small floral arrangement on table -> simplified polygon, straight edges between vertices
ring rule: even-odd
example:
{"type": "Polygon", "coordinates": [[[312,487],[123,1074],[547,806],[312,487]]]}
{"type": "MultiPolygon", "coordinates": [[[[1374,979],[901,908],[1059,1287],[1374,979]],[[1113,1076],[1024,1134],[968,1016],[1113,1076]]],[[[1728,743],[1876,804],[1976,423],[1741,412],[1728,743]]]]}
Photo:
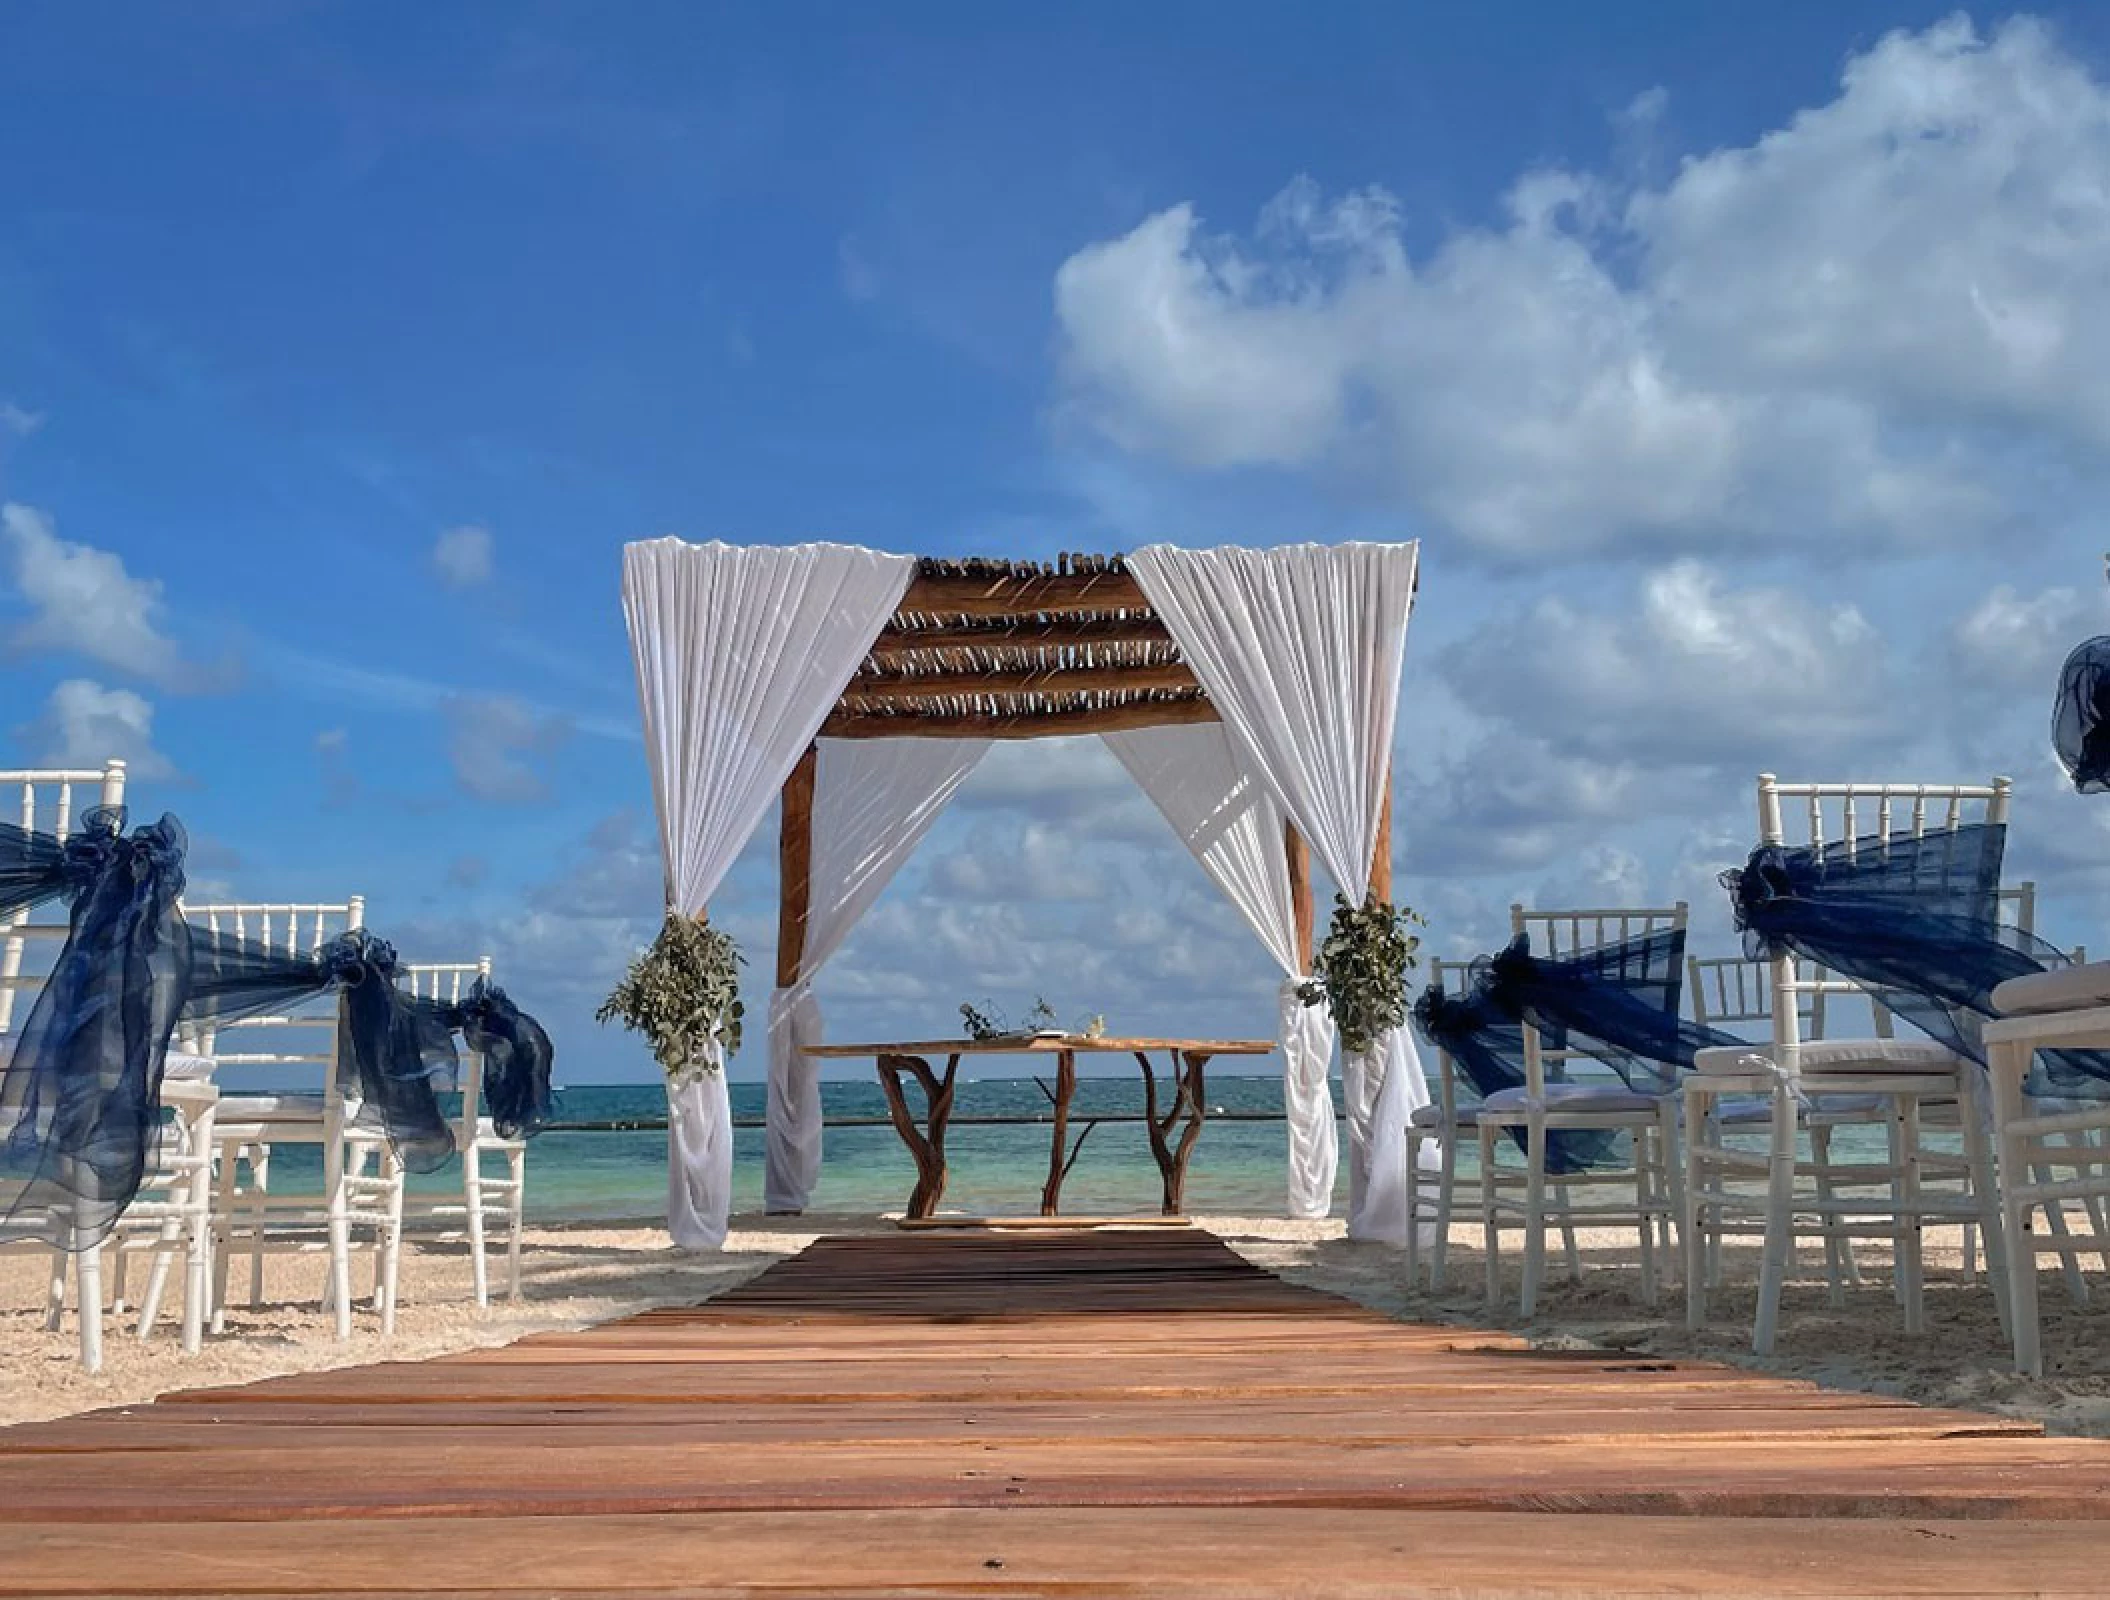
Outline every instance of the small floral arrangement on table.
{"type": "Polygon", "coordinates": [[[595,1013],[597,1022],[620,1021],[626,1029],[643,1034],[671,1083],[678,1084],[716,1070],[724,1056],[739,1050],[744,1009],[739,998],[738,969],[744,962],[733,939],[705,922],[670,912],[653,944],[633,961],[623,978],[595,1013]],[[722,1047],[722,1055],[708,1050],[714,1038],[722,1047]]]}
{"type": "Polygon", "coordinates": [[[1358,906],[1337,894],[1334,914],[1314,962],[1314,976],[1299,987],[1299,998],[1308,1006],[1325,1004],[1333,1015],[1344,1051],[1358,1054],[1369,1050],[1383,1034],[1404,1026],[1408,1016],[1407,976],[1418,964],[1419,937],[1409,930],[1427,925],[1411,908],[1395,907],[1371,896],[1358,906]]]}
{"type": "Polygon", "coordinates": [[[1065,1033],[1096,1039],[1105,1035],[1104,1016],[1094,1015],[1075,1028],[1063,1029],[1058,1026],[1056,1010],[1043,998],[1037,996],[1033,1006],[1027,1013],[1021,1026],[1009,1026],[1001,1009],[986,999],[979,1005],[962,1003],[959,1009],[968,1038],[979,1042],[1029,1038],[1040,1034],[1065,1033]]]}

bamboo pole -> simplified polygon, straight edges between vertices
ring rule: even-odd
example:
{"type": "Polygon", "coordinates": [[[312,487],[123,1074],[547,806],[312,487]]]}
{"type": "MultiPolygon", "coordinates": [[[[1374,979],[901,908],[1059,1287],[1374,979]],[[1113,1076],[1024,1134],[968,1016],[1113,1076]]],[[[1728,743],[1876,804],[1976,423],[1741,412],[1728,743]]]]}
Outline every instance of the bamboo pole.
{"type": "Polygon", "coordinates": [[[804,952],[811,888],[812,819],[817,777],[817,745],[809,745],[784,785],[781,802],[780,845],[780,913],[776,971],[777,988],[788,988],[798,981],[804,952]]]}
{"type": "Polygon", "coordinates": [[[1293,920],[1296,957],[1300,974],[1310,974],[1312,960],[1314,937],[1314,910],[1308,845],[1292,823],[1285,823],[1285,847],[1293,920]]]}

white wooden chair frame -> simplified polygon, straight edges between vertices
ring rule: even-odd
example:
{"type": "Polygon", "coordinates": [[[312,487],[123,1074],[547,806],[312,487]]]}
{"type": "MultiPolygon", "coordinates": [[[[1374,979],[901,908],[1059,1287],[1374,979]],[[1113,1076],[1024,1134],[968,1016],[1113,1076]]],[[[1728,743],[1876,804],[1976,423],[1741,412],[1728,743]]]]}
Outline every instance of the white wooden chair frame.
{"type": "MultiPolygon", "coordinates": [[[[75,1288],[80,1364],[91,1373],[100,1370],[103,1358],[104,1281],[102,1245],[81,1244],[75,1235],[76,1222],[68,1216],[53,1215],[51,1240],[28,1242],[7,1248],[47,1250],[51,1267],[46,1308],[46,1327],[55,1330],[62,1325],[69,1277],[75,1288]]],[[[98,806],[122,806],[127,764],[114,759],[98,769],[23,769],[0,772],[0,787],[15,787],[19,793],[18,823],[26,829],[50,832],[63,839],[73,832],[78,791],[93,790],[98,806]],[[49,790],[52,810],[47,819],[40,804],[39,790],[49,790]]],[[[0,1038],[11,1053],[18,1035],[18,997],[35,993],[46,980],[42,973],[25,976],[22,969],[30,940],[62,942],[68,933],[69,921],[32,922],[27,912],[17,912],[0,924],[0,1038]]]]}
{"type": "MultiPolygon", "coordinates": [[[[1500,1233],[1505,1223],[1523,1227],[1525,1250],[1519,1306],[1521,1316],[1532,1317],[1544,1278],[1545,1230],[1550,1219],[1569,1231],[1576,1225],[1632,1224],[1638,1232],[1642,1302],[1654,1306],[1659,1298],[1658,1243],[1670,1257],[1669,1226],[1677,1212],[1676,1095],[1654,1096],[1648,1109],[1549,1105],[1546,1100],[1547,1067],[1573,1061],[1595,1064],[1585,1051],[1546,1049],[1537,1029],[1526,1023],[1523,1030],[1526,1081],[1522,1116],[1479,1107],[1475,1118],[1481,1168],[1481,1208],[1488,1303],[1492,1308],[1500,1300],[1500,1233]],[[1566,1174],[1547,1173],[1544,1158],[1546,1133],[1566,1129],[1625,1132],[1632,1138],[1633,1163],[1627,1168],[1566,1174]],[[1511,1128],[1525,1128],[1528,1146],[1521,1182],[1497,1169],[1498,1141],[1511,1128]],[[1577,1205],[1572,1190],[1632,1184],[1633,1203],[1577,1205]]],[[[1530,935],[1535,955],[1559,958],[1649,934],[1684,931],[1688,907],[1683,901],[1669,908],[1534,911],[1512,906],[1512,932],[1530,935]]],[[[1682,983],[1682,967],[1670,979],[1682,983]]]]}
{"type": "MultiPolygon", "coordinates": [[[[401,1209],[441,1220],[461,1216],[477,1305],[489,1305],[488,1241],[490,1225],[495,1219],[507,1228],[507,1298],[517,1300],[521,1290],[521,1257],[524,1220],[526,1140],[504,1138],[483,1125],[481,1102],[483,1059],[473,1050],[464,1053],[461,1108],[454,1131],[462,1166],[462,1200],[414,1206],[405,1198],[401,1209]],[[489,1155],[505,1159],[506,1176],[486,1176],[482,1161],[489,1155]]],[[[459,1001],[473,981],[492,977],[491,957],[468,962],[410,963],[399,970],[398,984],[423,999],[459,1001]]],[[[400,1215],[377,1272],[377,1303],[382,1309],[384,1333],[392,1331],[403,1223],[400,1215]]],[[[353,1171],[361,1172],[368,1157],[387,1160],[380,1140],[355,1136],[351,1145],[353,1171]]]]}
{"type": "MultiPolygon", "coordinates": [[[[1897,1289],[1908,1334],[1925,1331],[1920,1231],[1930,1219],[1979,1224],[1986,1238],[1989,1263],[2004,1279],[1987,1116],[1982,1108],[1981,1075],[1964,1062],[1908,1068],[1876,1058],[1806,1071],[1802,1059],[1802,1007],[1822,995],[1867,995],[1862,986],[1822,972],[1806,973],[1790,955],[1771,961],[1773,1041],[1751,1049],[1751,1071],[1688,1074],[1682,1093],[1685,1116],[1684,1245],[1688,1327],[1696,1331],[1706,1322],[1708,1240],[1722,1229],[1758,1221],[1765,1237],[1752,1348],[1761,1355],[1773,1349],[1786,1268],[1798,1230],[1826,1237],[1889,1237],[1894,1245],[1897,1289]],[[1796,1178],[1818,1173],[1796,1153],[1808,1103],[1805,1088],[1829,1094],[1880,1096],[1888,1108],[1892,1157],[1887,1163],[1823,1164],[1824,1193],[1797,1193],[1796,1178]],[[1967,1186],[1963,1194],[1927,1190],[1923,1183],[1920,1123],[1924,1105],[1961,1100],[1967,1186]],[[1772,1100],[1767,1154],[1758,1157],[1709,1138],[1714,1102],[1727,1095],[1763,1095],[1772,1100]],[[1766,1181],[1762,1201],[1729,1186],[1737,1175],[1766,1181]],[[1883,1191],[1873,1196],[1849,1192],[1869,1187],[1883,1191]]],[[[1786,845],[1783,800],[1806,804],[1812,847],[1858,839],[1863,807],[1872,807],[1877,835],[1959,828],[1977,807],[1989,824],[2005,822],[2011,787],[2005,778],[1989,784],[1784,783],[1765,773],[1758,780],[1760,837],[1766,845],[1786,845]],[[1827,804],[1836,805],[1841,827],[1831,834],[1827,804]]]]}
{"type": "MultiPolygon", "coordinates": [[[[348,1340],[352,1331],[350,1264],[352,1229],[361,1225],[374,1229],[377,1256],[385,1250],[389,1227],[400,1222],[401,1173],[362,1178],[351,1173],[345,1156],[354,1104],[345,1100],[339,1080],[337,1047],[342,998],[326,1007],[218,1023],[197,1035],[191,1046],[223,1066],[291,1067],[321,1074],[322,1084],[314,1102],[259,1111],[252,1104],[259,1096],[226,1095],[214,1133],[218,1152],[215,1209],[214,1327],[223,1327],[230,1261],[239,1245],[250,1260],[250,1304],[261,1304],[266,1253],[327,1251],[328,1271],[325,1302],[333,1309],[335,1337],[348,1340]],[[324,1168],[320,1195],[271,1188],[270,1158],[273,1144],[319,1144],[324,1168]],[[249,1030],[321,1035],[312,1048],[227,1049],[224,1036],[249,1030]],[[246,1186],[240,1180],[244,1165],[251,1175],[246,1186]]],[[[284,952],[319,950],[332,933],[364,925],[365,899],[355,895],[342,902],[238,902],[184,908],[194,925],[253,939],[284,952]]]]}

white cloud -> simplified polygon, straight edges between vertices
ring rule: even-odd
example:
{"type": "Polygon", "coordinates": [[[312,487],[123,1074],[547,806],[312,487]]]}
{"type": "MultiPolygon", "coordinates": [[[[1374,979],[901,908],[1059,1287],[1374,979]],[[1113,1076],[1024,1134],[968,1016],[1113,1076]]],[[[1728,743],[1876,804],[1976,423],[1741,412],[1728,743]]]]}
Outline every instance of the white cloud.
{"type": "Polygon", "coordinates": [[[1540,599],[1527,614],[1492,620],[1442,655],[1439,668],[1458,698],[1481,715],[1523,730],[1557,753],[1652,766],[1802,760],[1850,749],[1881,731],[1890,705],[1890,654],[1885,640],[1857,608],[1823,603],[1792,589],[1726,587],[1711,567],[1686,559],[1644,574],[1631,601],[1579,605],[1557,595],[1540,599]]]}
{"type": "Polygon", "coordinates": [[[1994,588],[1953,628],[1950,641],[1956,661],[1973,685],[2004,689],[2040,689],[2048,696],[2060,662],[2075,645],[2110,626],[2097,595],[2083,596],[2070,588],[2054,588],[2026,597],[2005,583],[1994,588]]]}
{"type": "Polygon", "coordinates": [[[449,735],[449,756],[459,786],[470,796],[495,803],[523,803],[544,800],[549,788],[536,762],[570,738],[572,727],[568,720],[546,714],[507,696],[465,694],[448,698],[441,707],[449,735]]]}
{"type": "Polygon", "coordinates": [[[494,571],[494,539],[488,528],[476,523],[447,528],[438,536],[431,553],[432,566],[443,581],[455,588],[473,587],[489,581],[494,571]]]}
{"type": "Polygon", "coordinates": [[[164,689],[185,690],[208,688],[227,678],[227,668],[205,669],[190,661],[161,627],[165,606],[159,581],[131,577],[119,555],[58,538],[51,518],[37,508],[11,503],[0,507],[0,531],[12,556],[14,588],[36,613],[11,631],[11,643],[18,652],[76,654],[164,689]]]}
{"type": "Polygon", "coordinates": [[[0,401],[0,436],[11,436],[17,438],[27,438],[41,427],[45,420],[43,414],[30,411],[12,402],[0,401]]]}
{"type": "Polygon", "coordinates": [[[2110,473],[2110,94],[2035,23],[2015,20],[1983,41],[1961,20],[1886,39],[1848,64],[1838,96],[1746,146],[1687,160],[1661,185],[1628,188],[1609,176],[1548,169],[1518,179],[1501,226],[1461,230],[1420,262],[1407,252],[1396,202],[1377,189],[1330,201],[1301,179],[1268,206],[1249,240],[1211,236],[1184,204],[1073,255],[1056,274],[1055,296],[1068,415],[1120,447],[1198,468],[1311,468],[1384,494],[1487,552],[1510,558],[1608,548],[1804,544],[1874,548],[1937,543],[2005,525],[2011,491],[2075,475],[2098,486],[2110,473]]]}
{"type": "Polygon", "coordinates": [[[34,758],[43,765],[83,769],[99,767],[112,758],[126,760],[128,781],[174,778],[176,767],[153,743],[154,707],[133,691],[108,687],[87,679],[68,679],[54,686],[40,720],[19,732],[38,753],[34,758]]]}

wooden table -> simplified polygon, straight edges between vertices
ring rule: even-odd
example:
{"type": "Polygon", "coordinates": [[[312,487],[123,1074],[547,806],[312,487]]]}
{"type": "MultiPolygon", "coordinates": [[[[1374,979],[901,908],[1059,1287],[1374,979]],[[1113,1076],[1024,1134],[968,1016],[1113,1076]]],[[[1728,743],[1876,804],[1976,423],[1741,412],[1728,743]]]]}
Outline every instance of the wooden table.
{"type": "Polygon", "coordinates": [[[916,1163],[919,1174],[906,1208],[908,1218],[921,1219],[934,1215],[947,1181],[943,1139],[951,1116],[958,1064],[967,1055],[1054,1055],[1057,1081],[1049,1094],[1054,1110],[1053,1148],[1041,1206],[1042,1216],[1058,1215],[1062,1183],[1075,1156],[1068,1143],[1069,1110],[1076,1083],[1075,1058],[1081,1054],[1132,1054],[1141,1068],[1145,1090],[1146,1129],[1163,1185],[1162,1214],[1180,1215],[1187,1168],[1205,1119],[1204,1066],[1214,1056],[1255,1056],[1273,1053],[1273,1041],[1090,1037],[1081,1035],[1040,1034],[997,1038],[829,1044],[805,1052],[814,1058],[874,1058],[893,1124],[916,1163]],[[1174,1092],[1171,1105],[1160,1115],[1152,1052],[1163,1050],[1171,1056],[1174,1092]],[[923,1127],[917,1127],[901,1083],[904,1073],[916,1080],[925,1100],[923,1127]],[[927,1057],[942,1054],[948,1059],[942,1074],[933,1069],[927,1057]]]}

